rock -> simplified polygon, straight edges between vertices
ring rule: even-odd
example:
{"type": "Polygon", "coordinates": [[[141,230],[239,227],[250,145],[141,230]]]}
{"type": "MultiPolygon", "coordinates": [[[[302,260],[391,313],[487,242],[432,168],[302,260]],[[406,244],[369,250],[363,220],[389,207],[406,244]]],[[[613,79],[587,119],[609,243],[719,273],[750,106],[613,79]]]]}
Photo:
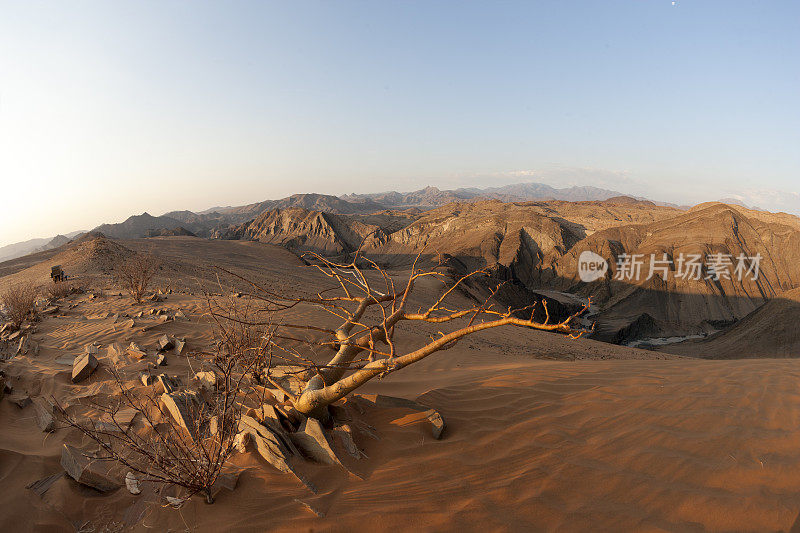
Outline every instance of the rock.
{"type": "Polygon", "coordinates": [[[56,481],[64,476],[64,472],[60,472],[38,480],[26,486],[26,488],[31,490],[35,493],[40,497],[42,497],[56,481]]]}
{"type": "Polygon", "coordinates": [[[216,387],[216,383],[217,379],[215,373],[211,371],[202,371],[196,373],[193,379],[197,382],[199,387],[203,389],[211,391],[216,387]]]}
{"type": "Polygon", "coordinates": [[[356,459],[360,459],[362,457],[362,453],[356,444],[352,436],[352,431],[349,425],[343,425],[333,429],[332,433],[336,439],[340,442],[342,446],[349,455],[356,459]]]}
{"type": "Polygon", "coordinates": [[[142,372],[140,375],[140,379],[143,385],[145,386],[149,386],[153,384],[155,382],[156,378],[150,374],[146,372],[142,372]]]}
{"type": "Polygon", "coordinates": [[[79,450],[67,444],[63,444],[61,459],[61,465],[70,477],[82,484],[96,489],[102,492],[106,492],[117,488],[120,485],[110,477],[105,467],[110,463],[88,456],[79,450]]]}
{"type": "Polygon", "coordinates": [[[141,493],[140,482],[132,472],[127,472],[125,478],[125,482],[127,490],[133,495],[137,495],[141,493]]]}
{"type": "Polygon", "coordinates": [[[167,365],[166,358],[166,354],[162,353],[158,353],[156,357],[156,362],[157,366],[165,366],[167,365]]]}
{"type": "Polygon", "coordinates": [[[9,335],[7,339],[9,342],[13,341],[18,338],[19,338],[22,333],[22,331],[21,330],[17,330],[9,335]]]}
{"type": "Polygon", "coordinates": [[[251,433],[247,431],[240,431],[234,438],[233,447],[240,453],[247,453],[249,445],[251,441],[251,433]]]}
{"type": "Polygon", "coordinates": [[[2,400],[5,394],[6,380],[4,376],[0,375],[0,400],[2,400]]]}
{"type": "Polygon", "coordinates": [[[54,314],[58,312],[60,307],[56,306],[49,306],[45,308],[42,310],[43,314],[54,314]]]}
{"type": "Polygon", "coordinates": [[[154,294],[147,298],[147,300],[156,302],[160,302],[163,301],[163,298],[161,297],[156,293],[154,293],[154,294]]]}
{"type": "Polygon", "coordinates": [[[171,506],[176,509],[178,509],[182,507],[186,500],[184,499],[168,496],[165,497],[170,506],[171,506]]]}
{"type": "Polygon", "coordinates": [[[165,351],[173,348],[174,344],[173,340],[169,336],[165,334],[160,337],[158,343],[158,347],[160,351],[165,351]]]}
{"type": "Polygon", "coordinates": [[[52,432],[55,428],[55,406],[51,404],[48,400],[41,398],[36,398],[33,402],[35,409],[35,416],[38,427],[44,432],[52,432]]]}
{"type": "Polygon", "coordinates": [[[93,355],[97,355],[99,352],[99,347],[96,343],[93,343],[85,345],[85,348],[84,353],[93,355]]]}
{"type": "Polygon", "coordinates": [[[300,504],[309,511],[315,515],[320,518],[324,518],[326,515],[326,513],[314,505],[308,502],[295,498],[294,501],[300,504]]]}
{"type": "Polygon", "coordinates": [[[195,419],[199,402],[197,395],[191,391],[180,391],[178,392],[165,393],[161,395],[161,401],[178,425],[187,431],[194,437],[197,432],[196,421],[195,419]]]}
{"type": "Polygon", "coordinates": [[[319,421],[313,418],[307,418],[296,433],[289,434],[293,443],[308,456],[315,461],[327,464],[336,465],[341,465],[341,462],[334,452],[328,439],[319,421]]]}
{"type": "Polygon", "coordinates": [[[431,424],[432,434],[435,439],[440,439],[441,435],[445,428],[445,424],[443,419],[439,413],[435,410],[431,409],[424,413],[431,424]]]}
{"type": "Polygon", "coordinates": [[[23,396],[9,397],[9,401],[15,404],[18,408],[23,409],[28,406],[31,405],[32,401],[30,397],[26,395],[23,396]]]}
{"type": "Polygon", "coordinates": [[[137,410],[132,407],[128,407],[117,411],[118,412],[112,414],[108,413],[102,417],[100,421],[96,423],[97,428],[103,431],[112,432],[123,432],[129,429],[138,412],[137,410]]]}
{"type": "Polygon", "coordinates": [[[135,358],[142,359],[146,356],[146,351],[142,350],[140,346],[134,342],[131,342],[127,350],[128,355],[135,358]]]}
{"type": "Polygon", "coordinates": [[[174,348],[173,353],[176,355],[182,355],[184,349],[186,345],[186,343],[185,339],[181,338],[176,338],[178,339],[174,339],[174,348]]]}
{"type": "Polygon", "coordinates": [[[98,367],[98,361],[92,353],[84,353],[83,355],[76,358],[73,363],[72,376],[72,382],[76,383],[81,381],[90,375],[98,367]]]}
{"type": "Polygon", "coordinates": [[[234,491],[238,482],[239,472],[221,472],[212,486],[211,491],[212,498],[216,497],[222,489],[230,491],[234,491]]]}
{"type": "Polygon", "coordinates": [[[162,373],[157,376],[157,380],[161,387],[163,393],[172,393],[177,386],[171,378],[162,373]]]}
{"type": "Polygon", "coordinates": [[[210,418],[209,423],[209,432],[212,436],[216,435],[219,429],[219,421],[217,416],[214,416],[210,418]]]}
{"type": "Polygon", "coordinates": [[[142,318],[144,316],[144,312],[142,310],[134,315],[134,318],[142,318]]]}
{"type": "Polygon", "coordinates": [[[185,319],[186,317],[185,313],[181,310],[180,309],[176,311],[174,317],[176,319],[185,319]]]}
{"type": "Polygon", "coordinates": [[[427,420],[431,423],[431,429],[433,437],[439,440],[445,427],[445,423],[439,412],[415,401],[407,399],[377,394],[379,395],[361,395],[360,397],[373,403],[378,407],[401,408],[406,408],[422,412],[426,415],[427,420]]]}

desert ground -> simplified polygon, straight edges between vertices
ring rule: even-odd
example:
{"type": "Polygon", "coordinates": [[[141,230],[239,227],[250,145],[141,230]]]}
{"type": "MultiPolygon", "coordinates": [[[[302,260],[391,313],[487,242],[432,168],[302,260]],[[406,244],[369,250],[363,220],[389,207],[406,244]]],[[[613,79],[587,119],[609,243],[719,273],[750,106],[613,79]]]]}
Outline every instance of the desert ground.
{"type": "MultiPolygon", "coordinates": [[[[28,280],[46,287],[51,264],[61,264],[79,291],[53,302],[39,302],[39,319],[14,339],[4,334],[2,363],[7,389],[0,405],[0,531],[440,531],[444,530],[517,531],[546,530],[571,531],[788,531],[800,526],[800,361],[761,356],[751,360],[705,360],[696,348],[653,351],[528,329],[503,327],[473,334],[455,346],[357,389],[348,404],[361,405],[350,422],[359,457],[333,466],[304,460],[303,471],[316,493],[295,478],[277,470],[253,449],[233,453],[226,468],[235,474],[235,484],[220,490],[213,505],[194,495],[175,510],[164,498],[178,494],[156,483],[142,481],[140,495],[131,494],[121,480],[126,471],[110,464],[109,474],[120,487],[103,493],[66,475],[61,464],[64,443],[89,452],[94,443],[76,429],[59,425],[51,432],[41,431],[35,406],[22,400],[54,399],[77,416],[100,418],[90,405],[120,398],[109,369],[123,371],[136,391],[148,388],[138,380],[141,371],[163,373],[187,384],[215,347],[204,291],[227,297],[248,289],[239,280],[222,277],[211,267],[219,266],[277,290],[313,293],[330,287],[330,280],[286,248],[262,242],[206,239],[184,236],[116,240],[89,235],[68,245],[0,264],[0,290],[28,280]],[[120,257],[136,252],[148,252],[163,262],[146,300],[139,305],[120,290],[109,270],[120,257]],[[446,425],[439,439],[433,437],[429,421],[417,411],[403,407],[363,408],[360,398],[380,394],[412,400],[438,412],[446,425]],[[98,346],[98,368],[81,382],[70,380],[74,360],[91,344],[98,346]],[[163,335],[187,341],[182,354],[166,351],[166,366],[155,367],[157,344],[163,335]],[[147,353],[142,360],[116,348],[133,342],[147,353]]],[[[332,327],[337,320],[318,306],[301,305],[291,311],[292,321],[332,327]]],[[[436,324],[400,325],[401,350],[419,345],[438,330],[436,324]]],[[[414,296],[413,307],[442,295],[444,284],[426,280],[414,296]]],[[[390,274],[400,279],[408,273],[400,264],[390,274]]],[[[467,295],[457,294],[454,305],[468,305],[467,295]]]]}

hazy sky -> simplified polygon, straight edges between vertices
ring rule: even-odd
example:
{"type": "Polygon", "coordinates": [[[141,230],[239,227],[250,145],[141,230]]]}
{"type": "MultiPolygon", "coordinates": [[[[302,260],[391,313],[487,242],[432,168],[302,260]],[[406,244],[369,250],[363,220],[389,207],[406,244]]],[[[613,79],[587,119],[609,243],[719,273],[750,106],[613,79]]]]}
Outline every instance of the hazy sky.
{"type": "Polygon", "coordinates": [[[800,212],[800,1],[670,0],[499,2],[110,2],[0,1],[0,245],[123,220],[132,214],[244,204],[301,192],[342,193],[411,190],[430,184],[446,188],[527,181],[600,186],[661,200],[687,203],[736,196],[751,205],[800,212]]]}

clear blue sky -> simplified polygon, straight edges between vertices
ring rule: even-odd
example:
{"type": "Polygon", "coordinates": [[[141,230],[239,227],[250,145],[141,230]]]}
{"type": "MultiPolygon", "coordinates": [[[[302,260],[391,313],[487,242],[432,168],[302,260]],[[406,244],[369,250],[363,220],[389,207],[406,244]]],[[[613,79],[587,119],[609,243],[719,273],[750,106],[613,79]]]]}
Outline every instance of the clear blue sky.
{"type": "Polygon", "coordinates": [[[599,186],[685,204],[735,195],[751,205],[800,212],[800,1],[670,0],[503,2],[0,2],[0,178],[5,199],[0,216],[0,244],[124,220],[130,214],[240,204],[302,192],[346,193],[355,191],[410,190],[429,184],[447,188],[528,181],[599,186]]]}

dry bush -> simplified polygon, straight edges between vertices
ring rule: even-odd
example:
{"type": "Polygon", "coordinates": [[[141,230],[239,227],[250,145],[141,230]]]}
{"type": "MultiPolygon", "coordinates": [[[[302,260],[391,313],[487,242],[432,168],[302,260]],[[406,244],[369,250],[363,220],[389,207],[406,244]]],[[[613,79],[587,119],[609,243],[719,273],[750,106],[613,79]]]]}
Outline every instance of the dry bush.
{"type": "Polygon", "coordinates": [[[58,300],[64,298],[72,293],[74,286],[72,283],[61,281],[63,282],[54,282],[48,285],[46,290],[48,298],[52,301],[58,300]]]}
{"type": "Polygon", "coordinates": [[[7,290],[0,298],[4,308],[6,317],[14,326],[19,327],[25,319],[35,314],[35,305],[37,297],[37,289],[32,283],[22,283],[7,290]]]}
{"type": "Polygon", "coordinates": [[[157,272],[160,266],[160,262],[154,255],[147,253],[137,253],[117,263],[115,267],[115,277],[121,288],[129,294],[137,303],[141,302],[153,278],[157,272]]]}
{"type": "MultiPolygon", "coordinates": [[[[176,396],[189,395],[198,401],[187,401],[184,414],[187,423],[185,427],[176,420],[165,405],[160,395],[150,388],[141,393],[129,386],[121,373],[112,367],[111,371],[120,399],[113,405],[92,404],[92,408],[104,412],[111,425],[99,423],[92,418],[82,419],[70,413],[54,399],[59,418],[68,426],[76,428],[99,446],[102,454],[101,459],[114,461],[143,476],[142,480],[183,488],[187,499],[195,494],[202,494],[208,503],[213,503],[214,486],[234,448],[234,438],[238,432],[245,396],[264,394],[248,385],[254,372],[269,362],[267,354],[272,339],[268,337],[241,337],[229,332],[226,336],[216,337],[217,352],[210,362],[210,369],[217,377],[215,389],[202,391],[178,390],[176,396]],[[142,422],[138,429],[121,425],[118,421],[122,409],[133,409],[142,422]]],[[[231,311],[245,323],[248,319],[238,311],[231,311]]]]}
{"type": "Polygon", "coordinates": [[[324,420],[328,418],[328,405],[344,397],[374,378],[388,375],[439,351],[450,348],[462,338],[482,330],[509,325],[554,332],[576,337],[586,333],[577,319],[589,306],[559,322],[551,322],[544,301],[545,321],[534,321],[535,304],[519,309],[496,310],[489,302],[502,284],[497,285],[482,304],[460,309],[453,307],[449,300],[470,278],[489,275],[484,271],[474,271],[452,281],[447,274],[436,269],[418,270],[416,260],[409,275],[399,283],[383,269],[367,258],[359,259],[357,253],[350,264],[338,264],[316,254],[306,254],[324,276],[331,280],[333,287],[309,297],[291,297],[274,291],[224,269],[220,270],[249,284],[253,290],[247,296],[260,302],[272,322],[256,321],[244,324],[220,310],[212,311],[213,316],[224,323],[254,328],[268,324],[275,328],[272,347],[276,348],[274,362],[302,369],[294,375],[306,383],[299,394],[292,394],[271,376],[271,363],[265,371],[265,379],[286,393],[297,412],[303,415],[324,420]],[[395,339],[396,325],[402,322],[416,324],[431,323],[442,329],[426,343],[416,349],[402,353],[398,351],[395,339]],[[342,321],[338,328],[331,329],[305,324],[294,324],[282,315],[300,305],[311,305],[323,308],[342,321]],[[435,277],[451,285],[436,301],[416,311],[408,309],[409,298],[414,291],[416,281],[426,277],[435,277]],[[329,349],[336,353],[325,365],[315,361],[316,349],[329,349]],[[370,282],[359,264],[367,264],[378,281],[370,282]],[[304,330],[316,337],[298,335],[304,330]],[[298,350],[297,344],[306,346],[298,350]]]}

